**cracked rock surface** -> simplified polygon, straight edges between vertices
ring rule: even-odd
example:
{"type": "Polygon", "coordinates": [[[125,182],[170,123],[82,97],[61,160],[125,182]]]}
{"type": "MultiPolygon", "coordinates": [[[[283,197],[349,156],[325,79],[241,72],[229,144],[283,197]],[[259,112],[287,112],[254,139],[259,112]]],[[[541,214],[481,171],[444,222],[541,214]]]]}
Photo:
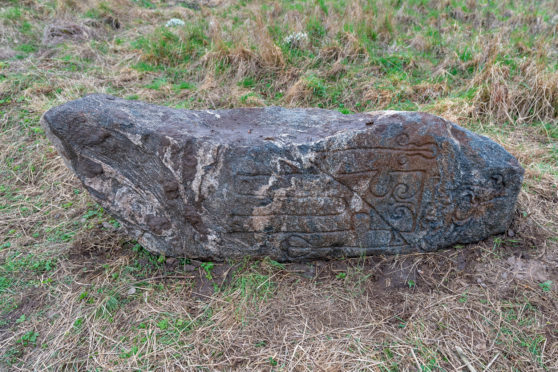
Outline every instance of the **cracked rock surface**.
{"type": "Polygon", "coordinates": [[[126,228],[129,234],[149,250],[166,255],[215,260],[248,255],[267,256],[282,262],[334,257],[435,250],[459,243],[471,243],[506,230],[512,218],[524,171],[515,158],[490,139],[475,134],[441,118],[425,113],[388,111],[349,115],[321,109],[288,109],[277,107],[195,111],[174,109],[97,94],[53,108],[44,114],[42,121],[49,137],[69,167],[75,172],[91,195],[126,228]]]}

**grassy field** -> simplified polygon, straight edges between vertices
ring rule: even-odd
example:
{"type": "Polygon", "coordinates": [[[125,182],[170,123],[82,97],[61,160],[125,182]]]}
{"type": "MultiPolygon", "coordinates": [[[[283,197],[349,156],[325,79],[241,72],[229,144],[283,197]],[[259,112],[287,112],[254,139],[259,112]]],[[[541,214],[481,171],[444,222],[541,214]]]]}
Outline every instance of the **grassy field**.
{"type": "Polygon", "coordinates": [[[165,370],[384,371],[558,371],[558,3],[554,1],[379,0],[375,1],[323,0],[266,1],[172,0],[0,0],[0,370],[161,371],[165,370]],[[273,105],[329,108],[346,113],[386,109],[426,111],[443,116],[496,141],[517,157],[527,172],[512,226],[507,233],[470,246],[458,246],[435,253],[284,265],[268,259],[215,263],[153,256],[123,234],[119,224],[96,205],[63,163],[38,124],[43,111],[94,91],[181,108],[199,109],[273,105]],[[165,27],[171,18],[183,19],[184,25],[165,27]]]}

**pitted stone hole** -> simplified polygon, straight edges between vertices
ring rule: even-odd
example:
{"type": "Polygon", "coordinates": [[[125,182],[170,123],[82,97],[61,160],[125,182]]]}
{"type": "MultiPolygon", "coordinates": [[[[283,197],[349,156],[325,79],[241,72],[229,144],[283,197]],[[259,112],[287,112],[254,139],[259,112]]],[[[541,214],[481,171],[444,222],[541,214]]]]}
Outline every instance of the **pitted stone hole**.
{"type": "Polygon", "coordinates": [[[373,126],[375,123],[374,119],[372,119],[368,120],[365,124],[367,126],[373,126]]]}

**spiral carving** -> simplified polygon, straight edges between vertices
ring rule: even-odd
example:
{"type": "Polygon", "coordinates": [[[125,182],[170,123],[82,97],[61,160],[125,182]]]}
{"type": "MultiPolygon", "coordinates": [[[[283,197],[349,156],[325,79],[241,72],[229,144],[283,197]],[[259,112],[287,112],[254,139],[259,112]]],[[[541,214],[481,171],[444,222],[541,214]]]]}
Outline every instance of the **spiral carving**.
{"type": "Polygon", "coordinates": [[[412,218],[412,212],[408,207],[401,205],[395,207],[392,211],[390,215],[391,219],[398,220],[400,220],[406,217],[412,218]]]}
{"type": "Polygon", "coordinates": [[[400,205],[394,205],[389,213],[388,218],[391,226],[395,229],[399,231],[410,231],[414,224],[414,214],[410,207],[404,205],[398,204],[400,205]]]}
{"type": "Polygon", "coordinates": [[[413,193],[413,190],[408,184],[400,183],[394,187],[393,195],[398,199],[407,199],[412,197],[416,193],[415,189],[413,193]]]}
{"type": "Polygon", "coordinates": [[[370,189],[371,193],[377,197],[383,197],[387,195],[390,191],[390,186],[391,178],[388,174],[384,174],[382,175],[381,175],[379,180],[375,183],[371,183],[370,185],[370,189]]]}

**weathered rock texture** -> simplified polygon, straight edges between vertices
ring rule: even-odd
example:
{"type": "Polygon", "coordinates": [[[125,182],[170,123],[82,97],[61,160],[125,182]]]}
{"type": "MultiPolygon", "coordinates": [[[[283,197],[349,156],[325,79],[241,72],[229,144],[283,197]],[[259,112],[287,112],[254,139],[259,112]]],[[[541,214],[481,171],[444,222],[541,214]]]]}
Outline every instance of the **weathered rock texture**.
{"type": "Polygon", "coordinates": [[[277,260],[300,260],[316,258],[433,250],[459,243],[469,243],[505,231],[511,220],[524,173],[516,159],[497,144],[438,117],[416,112],[383,112],[349,115],[318,109],[286,109],[277,107],[206,111],[179,110],[100,95],[91,95],[49,110],[43,117],[43,125],[62,156],[97,201],[126,227],[131,235],[149,250],[168,255],[217,260],[247,255],[268,255],[277,260]]]}

